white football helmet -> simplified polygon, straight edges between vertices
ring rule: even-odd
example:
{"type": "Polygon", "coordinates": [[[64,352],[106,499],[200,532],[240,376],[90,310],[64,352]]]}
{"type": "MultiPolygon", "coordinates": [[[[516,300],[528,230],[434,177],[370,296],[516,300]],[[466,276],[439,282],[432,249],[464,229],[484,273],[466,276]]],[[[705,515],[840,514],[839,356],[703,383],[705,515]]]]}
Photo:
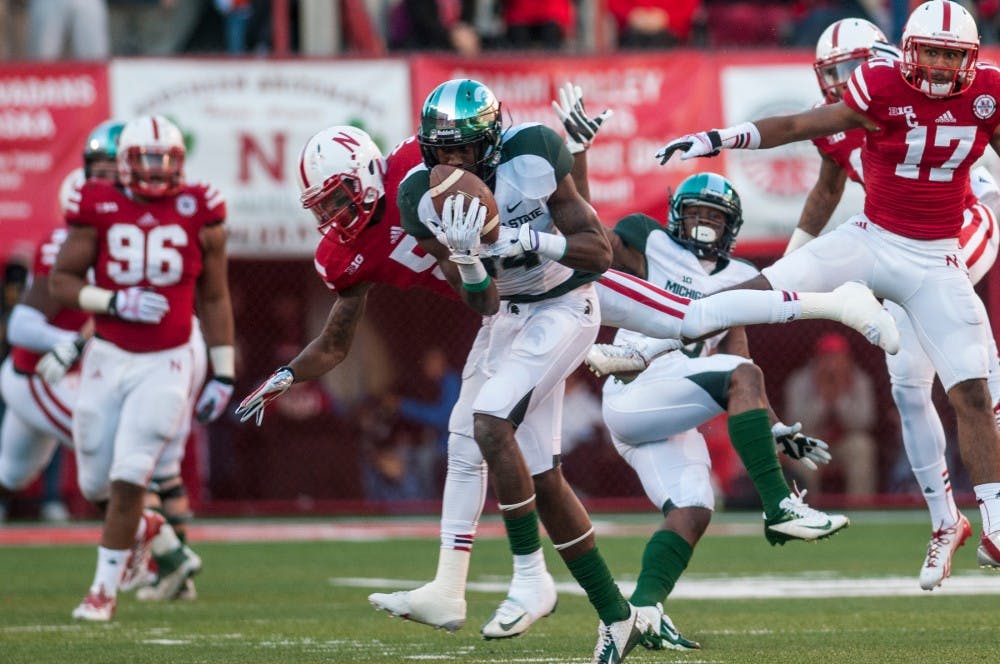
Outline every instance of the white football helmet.
{"type": "Polygon", "coordinates": [[[876,25],[864,19],[851,18],[837,21],[826,28],[817,42],[814,69],[820,87],[826,99],[832,102],[840,100],[843,89],[854,70],[873,55],[873,45],[877,42],[887,42],[886,37],[876,25]]]}
{"type": "Polygon", "coordinates": [[[183,168],[186,151],[182,133],[171,121],[160,115],[147,115],[131,120],[121,129],[117,154],[119,177],[122,184],[140,195],[150,198],[157,198],[174,194],[183,186],[184,180],[183,168]]]}
{"type": "Polygon", "coordinates": [[[932,0],[917,7],[909,18],[902,35],[903,63],[902,71],[904,78],[910,86],[933,98],[949,97],[963,93],[973,82],[980,41],[978,29],[974,19],[964,7],[948,0],[932,0]],[[956,67],[918,64],[919,50],[922,45],[965,51],[961,63],[956,67]]]}
{"type": "Polygon", "coordinates": [[[312,211],[318,222],[318,229],[325,235],[332,230],[336,239],[344,245],[354,240],[368,224],[385,192],[383,178],[385,166],[381,151],[368,134],[362,130],[351,126],[333,126],[319,132],[309,139],[300,155],[298,172],[302,207],[312,211]]]}

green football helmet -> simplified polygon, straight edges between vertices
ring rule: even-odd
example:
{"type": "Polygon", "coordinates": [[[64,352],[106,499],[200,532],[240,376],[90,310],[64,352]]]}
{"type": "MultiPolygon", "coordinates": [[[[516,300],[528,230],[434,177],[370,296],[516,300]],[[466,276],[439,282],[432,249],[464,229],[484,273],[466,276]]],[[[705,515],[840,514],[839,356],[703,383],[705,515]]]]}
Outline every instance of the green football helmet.
{"type": "Polygon", "coordinates": [[[670,204],[667,231],[676,241],[689,249],[700,258],[728,258],[735,243],[736,237],[743,223],[741,202],[738,194],[729,180],[718,174],[706,172],[692,175],[685,179],[672,194],[670,204]],[[725,214],[726,219],[725,228],[721,236],[717,236],[708,227],[696,226],[686,232],[684,222],[686,208],[691,205],[703,205],[719,210],[725,214]]]}
{"type": "Polygon", "coordinates": [[[438,85],[426,99],[421,110],[420,127],[417,137],[425,163],[429,169],[438,164],[437,148],[465,146],[471,144],[475,146],[475,161],[472,172],[490,185],[501,156],[500,150],[502,129],[501,105],[489,88],[480,82],[469,79],[454,79],[438,85]]]}
{"type": "Polygon", "coordinates": [[[89,135],[83,153],[84,168],[85,178],[93,177],[92,167],[98,161],[109,162],[117,169],[118,141],[125,123],[117,120],[106,120],[93,129],[89,135]]]}

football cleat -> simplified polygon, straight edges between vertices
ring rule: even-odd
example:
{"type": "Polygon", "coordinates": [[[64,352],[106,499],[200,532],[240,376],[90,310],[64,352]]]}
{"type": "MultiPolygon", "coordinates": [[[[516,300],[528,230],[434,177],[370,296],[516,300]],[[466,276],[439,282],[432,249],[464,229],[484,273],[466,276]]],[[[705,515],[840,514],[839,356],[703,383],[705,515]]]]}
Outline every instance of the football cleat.
{"type": "Polygon", "coordinates": [[[794,492],[779,502],[780,513],[773,518],[768,519],[765,513],[765,537],[772,545],[785,543],[790,540],[812,541],[829,537],[849,525],[849,519],[843,515],[829,515],[808,506],[803,500],[807,492],[803,491],[799,493],[794,492]]]}
{"type": "Polygon", "coordinates": [[[688,639],[682,636],[673,624],[668,615],[663,612],[662,604],[658,603],[654,606],[644,606],[636,607],[638,611],[648,623],[649,627],[640,638],[640,645],[651,650],[662,650],[666,649],[684,651],[701,649],[700,643],[688,639]]]}
{"type": "Polygon", "coordinates": [[[534,622],[555,612],[558,599],[554,580],[550,574],[546,573],[541,581],[532,579],[531,583],[518,584],[516,579],[512,582],[509,594],[482,627],[480,631],[484,639],[498,639],[514,637],[526,632],[534,622]]]}
{"type": "Polygon", "coordinates": [[[80,604],[72,612],[72,618],[94,622],[108,622],[113,618],[116,604],[116,597],[105,594],[103,586],[96,589],[92,588],[80,604]]]}
{"type": "Polygon", "coordinates": [[[972,533],[971,525],[965,515],[959,514],[958,522],[947,528],[943,527],[933,532],[928,546],[927,553],[920,571],[919,582],[922,589],[930,591],[939,586],[950,575],[952,558],[956,550],[963,545],[966,540],[972,533]]]}
{"type": "Polygon", "coordinates": [[[832,293],[837,296],[841,303],[839,321],[859,332],[871,343],[878,346],[891,355],[899,351],[899,331],[891,315],[874,296],[872,292],[865,284],[855,281],[850,281],[836,288],[832,293]]]}
{"type": "Polygon", "coordinates": [[[387,612],[391,615],[427,625],[450,632],[456,631],[464,625],[467,607],[465,598],[448,596],[438,590],[432,582],[410,591],[401,591],[390,593],[374,593],[368,596],[369,603],[378,610],[387,612]]]}
{"type": "Polygon", "coordinates": [[[125,570],[119,585],[119,590],[126,592],[145,586],[151,585],[156,581],[156,576],[149,568],[151,557],[151,542],[165,522],[163,515],[151,509],[144,509],[141,517],[145,522],[145,527],[142,536],[137,536],[126,560],[125,570]]]}
{"type": "Polygon", "coordinates": [[[624,341],[614,344],[594,344],[588,352],[585,361],[589,369],[597,376],[636,373],[645,370],[654,359],[668,352],[682,348],[684,343],[677,339],[654,339],[650,338],[643,341],[624,341]]]}
{"type": "Polygon", "coordinates": [[[1000,569],[1000,531],[995,531],[989,535],[982,533],[980,544],[977,550],[977,557],[979,566],[985,568],[1000,569]]]}
{"type": "Polygon", "coordinates": [[[200,557],[188,547],[184,545],[183,550],[184,557],[182,562],[172,571],[161,576],[154,585],[143,587],[137,591],[136,598],[141,601],[164,601],[177,599],[187,580],[200,572],[202,564],[200,557]]]}
{"type": "Polygon", "coordinates": [[[643,634],[649,630],[650,626],[646,619],[633,605],[629,604],[630,613],[628,617],[623,620],[607,625],[601,620],[598,624],[598,639],[591,664],[620,664],[639,642],[643,634]]]}
{"type": "Polygon", "coordinates": [[[197,593],[193,579],[189,577],[179,591],[176,597],[177,600],[188,601],[193,601],[197,599],[197,593]]]}

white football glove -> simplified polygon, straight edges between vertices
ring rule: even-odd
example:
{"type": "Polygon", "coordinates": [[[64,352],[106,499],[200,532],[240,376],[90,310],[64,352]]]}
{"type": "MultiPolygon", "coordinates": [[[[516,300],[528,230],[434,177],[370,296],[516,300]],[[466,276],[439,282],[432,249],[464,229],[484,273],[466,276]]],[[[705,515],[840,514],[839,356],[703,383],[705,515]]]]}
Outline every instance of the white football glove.
{"type": "Polygon", "coordinates": [[[487,213],[486,206],[481,204],[480,200],[476,198],[469,200],[465,196],[457,195],[451,195],[445,201],[441,215],[446,244],[451,251],[450,261],[469,264],[477,262],[481,243],[480,235],[487,213]],[[468,201],[468,211],[464,208],[466,200],[468,201]]]}
{"type": "Polygon", "coordinates": [[[166,297],[160,293],[141,287],[132,287],[116,291],[108,313],[124,320],[150,324],[158,324],[169,310],[170,306],[166,297]]]}
{"type": "Polygon", "coordinates": [[[589,118],[585,109],[581,87],[568,82],[559,91],[560,102],[552,101],[552,107],[562,123],[567,135],[566,144],[570,154],[576,154],[584,151],[590,147],[602,123],[614,113],[611,109],[607,109],[593,118],[589,118]]]}
{"type": "Polygon", "coordinates": [[[539,237],[538,232],[532,229],[527,222],[516,228],[501,226],[498,240],[483,249],[482,254],[495,257],[515,257],[531,251],[537,251],[539,246],[539,237]]]}
{"type": "Polygon", "coordinates": [[[196,406],[195,412],[197,420],[202,423],[213,422],[221,416],[232,397],[234,390],[233,379],[217,376],[210,379],[203,388],[196,406]]]}
{"type": "Polygon", "coordinates": [[[776,446],[778,450],[791,458],[801,461],[805,466],[812,470],[817,470],[817,463],[828,464],[832,458],[827,443],[822,440],[806,436],[800,433],[802,426],[800,422],[790,426],[777,421],[771,429],[776,441],[776,446]]]}
{"type": "Polygon", "coordinates": [[[659,159],[661,165],[667,164],[674,152],[681,151],[681,161],[697,157],[710,157],[718,155],[722,148],[722,141],[718,130],[711,130],[706,132],[700,132],[683,136],[668,143],[654,156],[659,159]]]}
{"type": "Polygon", "coordinates": [[[78,359],[87,341],[83,336],[75,339],[58,343],[40,358],[34,371],[47,383],[53,385],[60,381],[78,359]]]}
{"type": "Polygon", "coordinates": [[[291,387],[295,380],[293,372],[289,367],[285,366],[278,369],[264,382],[242,401],[235,411],[236,415],[240,416],[240,421],[244,422],[256,415],[256,424],[260,426],[263,419],[265,406],[277,398],[291,387]]]}

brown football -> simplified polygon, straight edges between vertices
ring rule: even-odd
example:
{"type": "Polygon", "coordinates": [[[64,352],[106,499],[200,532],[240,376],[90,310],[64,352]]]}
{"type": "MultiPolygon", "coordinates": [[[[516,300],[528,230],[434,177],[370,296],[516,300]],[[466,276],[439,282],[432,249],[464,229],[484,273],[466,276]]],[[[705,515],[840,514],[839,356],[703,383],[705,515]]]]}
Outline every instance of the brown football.
{"type": "Polygon", "coordinates": [[[469,199],[478,198],[482,204],[486,206],[487,212],[481,235],[482,241],[488,245],[499,239],[499,213],[497,204],[492,193],[486,184],[474,174],[463,169],[449,165],[439,164],[432,168],[429,177],[430,193],[434,207],[440,217],[446,199],[452,195],[462,195],[469,199]]]}

